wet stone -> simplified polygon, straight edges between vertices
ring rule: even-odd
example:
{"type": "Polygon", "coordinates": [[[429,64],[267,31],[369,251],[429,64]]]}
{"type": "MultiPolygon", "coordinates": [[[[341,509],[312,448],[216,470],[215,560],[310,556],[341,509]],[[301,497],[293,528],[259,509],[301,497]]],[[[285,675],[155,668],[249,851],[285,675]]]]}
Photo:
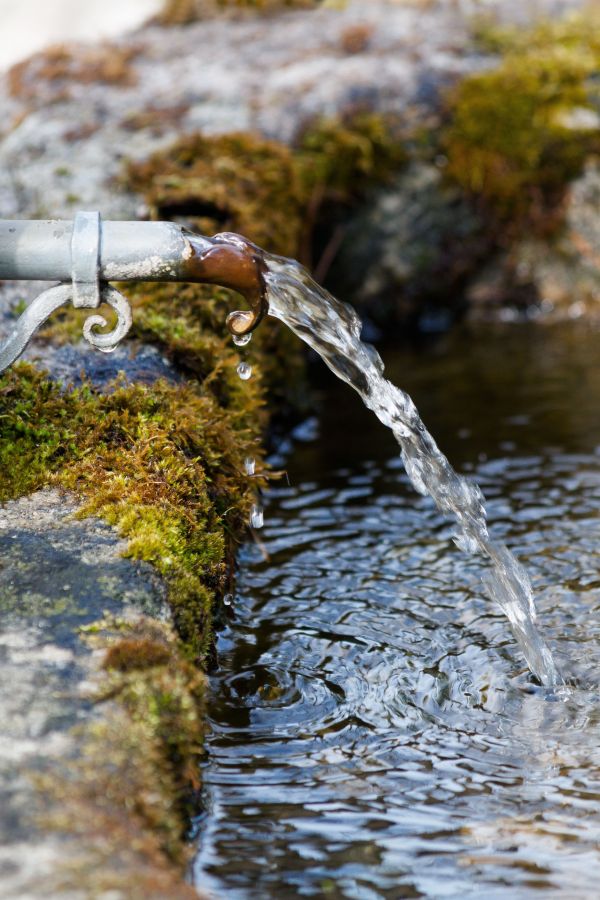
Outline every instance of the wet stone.
{"type": "Polygon", "coordinates": [[[90,347],[84,340],[74,345],[66,344],[60,346],[35,344],[26,351],[24,359],[30,360],[49,371],[52,378],[65,384],[79,386],[85,381],[92,383],[95,387],[104,388],[121,375],[129,382],[151,384],[162,378],[172,383],[180,382],[180,376],[157,348],[130,341],[119,346],[111,354],[102,353],[90,347]]]}
{"type": "Polygon", "coordinates": [[[45,877],[63,863],[71,847],[50,834],[38,832],[33,817],[38,799],[29,773],[52,765],[52,760],[77,753],[76,738],[68,729],[90,719],[95,713],[84,691],[94,670],[93,652],[81,641],[78,629],[110,613],[124,616],[141,609],[153,615],[164,615],[163,590],[151,567],[121,557],[125,545],[110,527],[94,519],[76,520],[77,503],[53,490],[46,490],[0,506],[0,845],[0,899],[44,896],[42,884],[45,877]]]}

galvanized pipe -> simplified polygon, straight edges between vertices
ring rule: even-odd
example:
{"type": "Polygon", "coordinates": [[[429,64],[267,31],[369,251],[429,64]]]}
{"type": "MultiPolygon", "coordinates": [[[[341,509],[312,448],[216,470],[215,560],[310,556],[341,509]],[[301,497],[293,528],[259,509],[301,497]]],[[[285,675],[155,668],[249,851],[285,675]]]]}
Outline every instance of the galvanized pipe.
{"type": "MultiPolygon", "coordinates": [[[[124,222],[102,221],[100,227],[98,273],[101,281],[183,281],[185,263],[193,255],[190,241],[181,226],[171,222],[124,222]]],[[[23,221],[1,220],[0,225],[0,279],[8,280],[71,281],[73,268],[72,248],[74,221],[58,220],[23,221]]],[[[193,235],[194,244],[208,251],[213,245],[209,238],[193,235]]]]}
{"type": "Polygon", "coordinates": [[[244,296],[251,309],[247,311],[235,311],[228,316],[227,325],[234,336],[246,335],[255,328],[268,310],[263,273],[264,266],[261,251],[241,236],[225,233],[210,238],[189,232],[179,225],[168,222],[103,222],[98,212],[79,212],[73,221],[59,220],[24,221],[16,220],[0,220],[0,280],[58,281],[62,283],[37,297],[19,319],[13,331],[0,346],[0,373],[23,352],[34,333],[56,308],[71,301],[75,307],[95,309],[104,301],[117,312],[117,326],[108,334],[98,334],[94,328],[108,324],[101,316],[90,316],[84,326],[84,337],[96,348],[106,351],[112,349],[127,332],[131,324],[131,312],[126,298],[109,285],[109,281],[202,282],[232,288],[244,296]]]}

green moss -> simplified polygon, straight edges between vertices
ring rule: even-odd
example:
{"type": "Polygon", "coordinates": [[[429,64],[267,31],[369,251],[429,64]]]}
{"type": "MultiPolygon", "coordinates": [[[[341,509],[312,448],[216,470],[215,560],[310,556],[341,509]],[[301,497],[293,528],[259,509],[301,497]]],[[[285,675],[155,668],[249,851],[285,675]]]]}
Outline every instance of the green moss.
{"type": "Polygon", "coordinates": [[[469,77],[461,82],[449,99],[450,123],[443,138],[443,147],[448,159],[447,172],[469,195],[480,200],[498,221],[545,228],[550,211],[558,206],[566,184],[580,172],[586,156],[600,150],[600,135],[597,128],[580,125],[582,111],[597,112],[600,95],[595,77],[600,65],[600,20],[596,12],[585,16],[572,16],[560,22],[545,23],[528,32],[479,29],[478,38],[490,48],[504,53],[499,67],[469,77]]]}
{"type": "Polygon", "coordinates": [[[165,576],[177,628],[191,652],[202,661],[211,637],[210,619],[215,593],[223,589],[232,541],[242,535],[254,488],[248,483],[243,466],[245,455],[261,456],[257,446],[259,393],[258,380],[238,388],[233,379],[238,355],[230,351],[199,383],[174,386],[161,382],[152,387],[116,385],[111,394],[97,394],[88,387],[65,393],[28,365],[17,366],[0,380],[0,464],[9,476],[2,479],[2,500],[28,492],[48,482],[76,491],[83,499],[82,515],[97,514],[113,525],[128,539],[128,554],[151,563],[165,576]]]}
{"type": "Polygon", "coordinates": [[[104,715],[84,731],[77,760],[70,759],[67,771],[56,770],[40,779],[39,786],[51,801],[45,825],[79,838],[80,854],[60,874],[56,890],[86,890],[86,896],[99,896],[103,891],[118,890],[128,897],[193,897],[197,894],[181,880],[181,870],[190,855],[185,840],[190,814],[195,811],[204,725],[203,702],[205,677],[184,658],[175,633],[163,623],[143,618],[134,622],[106,619],[85,629],[89,643],[103,650],[103,674],[92,697],[99,704],[106,704],[104,715]]]}
{"type": "Polygon", "coordinates": [[[379,114],[365,112],[348,117],[318,120],[305,129],[298,140],[295,157],[305,197],[316,190],[323,190],[345,202],[360,198],[369,186],[384,181],[405,163],[407,155],[399,135],[397,123],[379,114]]]}

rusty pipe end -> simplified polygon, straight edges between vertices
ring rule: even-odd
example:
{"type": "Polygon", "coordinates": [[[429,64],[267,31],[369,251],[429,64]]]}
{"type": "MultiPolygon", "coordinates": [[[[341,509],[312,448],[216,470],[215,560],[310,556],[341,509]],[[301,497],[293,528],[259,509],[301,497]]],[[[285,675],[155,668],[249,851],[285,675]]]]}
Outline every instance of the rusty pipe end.
{"type": "Polygon", "coordinates": [[[231,289],[241,294],[248,304],[250,310],[236,310],[227,317],[226,323],[229,330],[234,336],[242,336],[252,332],[268,312],[268,302],[264,273],[266,268],[263,253],[257,246],[242,236],[234,233],[224,232],[215,235],[207,241],[204,237],[195,239],[193,234],[185,234],[192,249],[192,254],[186,262],[184,276],[187,280],[214,284],[231,289]]]}

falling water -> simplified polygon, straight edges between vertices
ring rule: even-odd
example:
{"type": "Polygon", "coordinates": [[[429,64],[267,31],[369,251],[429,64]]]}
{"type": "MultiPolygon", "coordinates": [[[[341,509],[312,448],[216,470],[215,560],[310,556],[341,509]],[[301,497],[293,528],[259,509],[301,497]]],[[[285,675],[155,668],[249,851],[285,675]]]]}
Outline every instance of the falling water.
{"type": "MultiPolygon", "coordinates": [[[[258,499],[251,506],[249,518],[249,524],[251,528],[258,529],[264,527],[264,511],[262,506],[258,499]]],[[[237,374],[241,380],[246,381],[252,377],[252,366],[245,362],[240,362],[237,367],[237,374]]],[[[244,469],[247,475],[251,477],[255,474],[255,467],[256,465],[254,457],[247,457],[244,461],[244,469]]],[[[242,336],[234,336],[233,339],[236,346],[245,346],[251,338],[251,334],[242,336]]]]}
{"type": "Polygon", "coordinates": [[[319,354],[333,372],[357,391],[367,407],[373,411],[382,423],[392,430],[401,448],[402,459],[413,486],[421,494],[431,496],[440,511],[454,516],[457,526],[454,540],[459,548],[468,554],[479,553],[490,559],[491,567],[486,586],[490,595],[499,605],[508,618],[515,636],[531,670],[545,686],[556,686],[563,683],[550,651],[535,625],[536,615],[531,584],[527,573],[504,544],[492,538],[488,531],[483,495],[477,485],[456,473],[425,427],[411,398],[385,378],[383,362],[374,348],[360,340],[361,322],[353,308],[337,300],[312,280],[307,271],[297,263],[280,257],[265,256],[269,313],[282,321],[319,354]]]}
{"type": "Polygon", "coordinates": [[[237,373],[240,379],[245,381],[251,378],[252,372],[252,368],[249,364],[244,362],[240,362],[237,367],[237,373]]]}
{"type": "Polygon", "coordinates": [[[250,341],[252,337],[252,332],[244,335],[239,335],[235,334],[231,336],[234,344],[239,347],[246,346],[250,341]]]}
{"type": "Polygon", "coordinates": [[[262,506],[258,503],[254,503],[251,508],[250,517],[250,524],[252,528],[258,529],[262,528],[264,524],[264,512],[262,506]]]}

